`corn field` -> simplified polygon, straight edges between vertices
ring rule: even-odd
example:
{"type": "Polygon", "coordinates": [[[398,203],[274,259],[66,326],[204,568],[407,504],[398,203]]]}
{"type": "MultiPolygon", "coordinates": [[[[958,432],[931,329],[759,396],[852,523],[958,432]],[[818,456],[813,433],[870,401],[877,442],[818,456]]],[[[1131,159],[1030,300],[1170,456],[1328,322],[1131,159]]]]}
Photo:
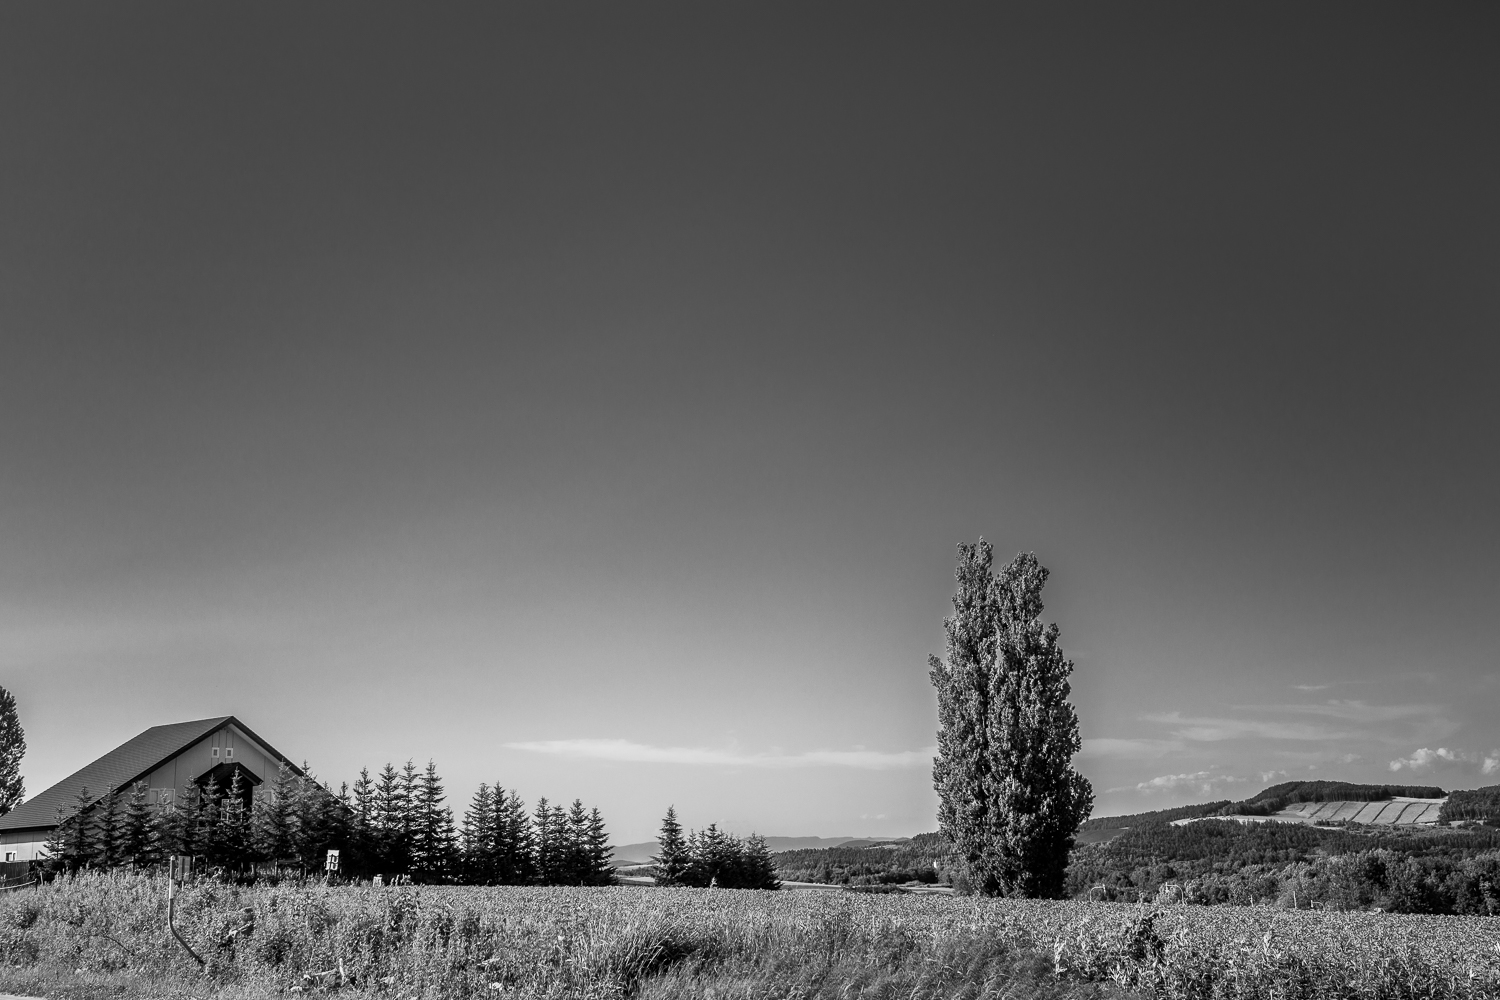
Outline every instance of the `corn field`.
{"type": "Polygon", "coordinates": [[[224,997],[332,994],[393,1000],[487,997],[624,998],[1001,997],[1138,997],[1165,1000],[1500,998],[1500,919],[1171,905],[1145,908],[1109,903],[991,900],[923,896],[635,888],[327,887],[313,882],[241,887],[203,880],[179,890],[176,923],[204,965],[166,938],[166,882],[157,875],[117,872],[66,877],[41,888],[0,895],[0,993],[38,982],[92,983],[118,995],[224,997]]]}

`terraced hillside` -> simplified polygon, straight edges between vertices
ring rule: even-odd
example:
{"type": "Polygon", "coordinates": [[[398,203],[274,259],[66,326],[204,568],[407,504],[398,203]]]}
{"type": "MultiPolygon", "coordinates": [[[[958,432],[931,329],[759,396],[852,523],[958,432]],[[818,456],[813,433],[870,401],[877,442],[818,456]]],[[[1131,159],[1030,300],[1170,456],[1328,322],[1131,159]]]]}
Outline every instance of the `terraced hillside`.
{"type": "Polygon", "coordinates": [[[1394,797],[1387,800],[1341,800],[1294,803],[1274,813],[1242,815],[1229,814],[1183,818],[1171,821],[1172,825],[1183,825],[1208,819],[1226,819],[1242,822],[1273,822],[1324,825],[1348,823],[1382,826],[1436,826],[1447,798],[1394,797]]]}

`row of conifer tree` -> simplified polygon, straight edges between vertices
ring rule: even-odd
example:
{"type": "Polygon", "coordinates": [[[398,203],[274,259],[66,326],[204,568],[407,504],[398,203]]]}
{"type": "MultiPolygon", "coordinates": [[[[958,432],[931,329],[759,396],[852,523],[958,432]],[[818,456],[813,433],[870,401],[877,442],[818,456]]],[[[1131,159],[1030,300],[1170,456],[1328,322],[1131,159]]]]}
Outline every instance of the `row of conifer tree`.
{"type": "Polygon", "coordinates": [[[52,868],[153,866],[174,855],[191,855],[227,872],[247,872],[269,864],[281,869],[323,871],[328,849],[339,850],[339,874],[348,878],[403,877],[424,883],[597,885],[613,882],[612,853],[602,815],[576,799],[569,810],[541,798],[531,813],[516,793],[482,783],[457,827],[434,763],[419,771],[410,760],[399,770],[389,763],[374,778],[364,769],[355,784],[335,790],[285,766],[252,797],[237,769],[228,788],[190,783],[165,803],[151,803],[143,781],[126,790],[107,789],[102,797],[83,789],[70,810],[61,811],[48,851],[52,868]]]}
{"type": "Polygon", "coordinates": [[[780,889],[775,863],[763,838],[756,834],[743,841],[711,824],[703,831],[693,831],[685,836],[672,806],[668,808],[658,839],[659,853],[651,859],[657,885],[754,889],[780,889]]]}

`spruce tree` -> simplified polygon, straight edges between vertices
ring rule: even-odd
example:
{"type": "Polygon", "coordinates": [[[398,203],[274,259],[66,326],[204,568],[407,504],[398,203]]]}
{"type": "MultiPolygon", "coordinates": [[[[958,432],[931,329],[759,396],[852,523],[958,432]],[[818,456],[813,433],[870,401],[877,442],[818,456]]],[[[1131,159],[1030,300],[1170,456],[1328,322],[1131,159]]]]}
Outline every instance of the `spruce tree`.
{"type": "Polygon", "coordinates": [[[705,832],[702,844],[704,862],[710,876],[709,884],[722,888],[740,888],[742,881],[740,868],[743,855],[742,842],[726,831],[720,831],[715,824],[711,824],[705,832]]]}
{"type": "Polygon", "coordinates": [[[111,786],[100,799],[95,808],[94,825],[94,836],[96,847],[95,863],[101,868],[110,869],[121,863],[119,818],[118,808],[119,804],[117,790],[111,786]]]}
{"type": "Polygon", "coordinates": [[[256,854],[274,864],[284,863],[298,857],[294,826],[296,787],[296,777],[283,761],[269,787],[262,786],[263,792],[255,797],[252,807],[251,826],[252,845],[256,854]]]}
{"type": "Polygon", "coordinates": [[[406,833],[406,801],[402,788],[401,777],[392,764],[387,763],[381,771],[375,793],[375,809],[377,816],[379,865],[387,876],[404,873],[409,869],[406,833]]]}
{"type": "Polygon", "coordinates": [[[46,851],[66,870],[72,870],[92,864],[96,860],[98,853],[96,818],[96,801],[85,786],[77,793],[71,811],[66,811],[60,806],[58,812],[58,820],[46,851]]]}
{"type": "Polygon", "coordinates": [[[602,815],[598,808],[592,808],[589,813],[586,840],[587,868],[585,884],[592,885],[615,885],[615,869],[612,849],[602,815]]]}
{"type": "Polygon", "coordinates": [[[185,854],[190,855],[195,853],[198,810],[198,787],[190,782],[183,788],[174,792],[172,800],[159,805],[152,819],[152,838],[160,855],[167,858],[185,854]]]}
{"type": "Polygon", "coordinates": [[[252,859],[253,850],[250,823],[250,810],[245,806],[246,792],[240,768],[235,768],[227,794],[223,799],[219,807],[217,840],[221,864],[233,871],[241,871],[252,859]]]}
{"type": "Polygon", "coordinates": [[[547,821],[552,843],[551,862],[552,867],[548,884],[568,884],[569,870],[568,865],[571,842],[567,814],[560,804],[551,807],[548,814],[547,821]]]}
{"type": "Polygon", "coordinates": [[[1092,788],[1070,763],[1080,746],[1076,713],[1068,701],[1073,664],[1062,653],[1057,625],[1043,625],[1041,592],[1048,574],[1032,554],[1022,554],[997,575],[991,571],[992,549],[982,538],[977,546],[961,544],[953,614],[946,621],[947,659],[930,658],[930,677],[937,690],[939,721],[934,783],[939,795],[939,828],[952,845],[970,885],[982,895],[1062,896],[1068,858],[1077,830],[1092,807],[1092,788]]]}
{"type": "Polygon", "coordinates": [[[431,759],[418,781],[411,823],[412,874],[429,883],[443,882],[447,876],[453,837],[451,812],[443,807],[446,791],[431,759]]]}
{"type": "Polygon", "coordinates": [[[763,837],[757,834],[752,834],[745,843],[743,853],[741,886],[748,889],[771,890],[779,890],[781,886],[774,860],[763,837]]]}
{"type": "Polygon", "coordinates": [[[0,687],[0,816],[4,815],[20,804],[24,796],[24,780],[20,772],[20,766],[26,751],[24,732],[20,723],[15,698],[5,687],[0,687]]]}
{"type": "Polygon", "coordinates": [[[120,834],[120,853],[122,861],[135,867],[147,867],[155,862],[154,828],[151,805],[148,800],[148,789],[145,781],[138,781],[133,784],[121,821],[120,834]]]}
{"type": "Polygon", "coordinates": [[[535,880],[542,885],[555,884],[559,871],[558,856],[561,846],[553,820],[554,813],[546,797],[540,797],[533,815],[532,824],[534,832],[535,880]]]}
{"type": "Polygon", "coordinates": [[[223,796],[215,778],[210,778],[208,785],[203,788],[200,799],[201,803],[196,825],[198,829],[196,849],[193,853],[201,853],[204,857],[206,864],[213,866],[222,866],[224,862],[221,839],[224,832],[220,822],[223,796]]]}
{"type": "Polygon", "coordinates": [[[376,800],[376,790],[367,768],[362,768],[359,776],[352,788],[349,809],[350,820],[349,845],[351,856],[350,870],[362,876],[376,873],[378,863],[378,850],[376,800]]]}
{"type": "Polygon", "coordinates": [[[537,861],[538,851],[536,831],[526,811],[525,803],[516,791],[512,791],[504,797],[502,808],[500,790],[497,784],[495,794],[497,805],[496,877],[499,884],[516,885],[531,884],[539,880],[537,861]]]}
{"type": "Polygon", "coordinates": [[[461,868],[464,881],[469,884],[495,884],[494,862],[496,831],[494,803],[489,784],[481,783],[464,815],[460,829],[461,847],[461,868]]]}
{"type": "Polygon", "coordinates": [[[80,868],[92,864],[99,855],[99,829],[96,823],[96,812],[99,808],[98,801],[89,794],[89,789],[80,789],[74,801],[74,810],[68,818],[68,831],[63,836],[63,855],[70,868],[80,868]]]}
{"type": "Polygon", "coordinates": [[[321,873],[324,869],[327,849],[341,846],[340,826],[340,809],[337,797],[328,786],[320,782],[308,772],[304,762],[304,775],[296,780],[293,804],[293,828],[296,855],[305,871],[321,873]]]}
{"type": "Polygon", "coordinates": [[[570,885],[592,885],[592,866],[589,848],[589,816],[580,799],[575,799],[566,815],[565,834],[565,846],[562,863],[562,883],[570,885]]]}
{"type": "Polygon", "coordinates": [[[658,837],[659,851],[651,860],[655,868],[655,883],[660,886],[677,886],[686,884],[683,880],[691,862],[681,826],[677,819],[674,806],[669,806],[658,837]]]}

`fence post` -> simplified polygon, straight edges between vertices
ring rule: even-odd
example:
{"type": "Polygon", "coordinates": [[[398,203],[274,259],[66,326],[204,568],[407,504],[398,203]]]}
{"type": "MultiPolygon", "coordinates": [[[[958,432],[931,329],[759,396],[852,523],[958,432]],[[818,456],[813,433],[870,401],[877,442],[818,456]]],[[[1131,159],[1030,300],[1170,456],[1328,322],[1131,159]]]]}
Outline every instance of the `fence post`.
{"type": "Polygon", "coordinates": [[[179,878],[184,879],[192,872],[192,857],[187,855],[178,855],[171,858],[169,864],[168,897],[168,928],[171,935],[192,958],[201,966],[207,965],[204,961],[191,947],[175,927],[175,888],[179,878]]]}

